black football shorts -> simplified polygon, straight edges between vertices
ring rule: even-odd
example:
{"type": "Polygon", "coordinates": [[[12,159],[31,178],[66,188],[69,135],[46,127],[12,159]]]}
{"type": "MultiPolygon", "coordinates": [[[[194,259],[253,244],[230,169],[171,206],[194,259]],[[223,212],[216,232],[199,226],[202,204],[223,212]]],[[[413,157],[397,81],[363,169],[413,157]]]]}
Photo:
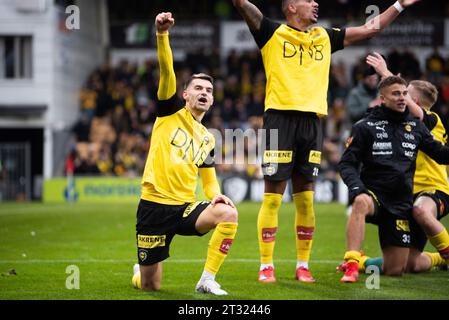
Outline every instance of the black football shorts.
{"type": "Polygon", "coordinates": [[[195,229],[195,224],[199,216],[209,205],[210,201],[201,201],[179,205],[166,205],[148,201],[141,199],[138,208],[137,213],[136,236],[139,264],[144,265],[149,265],[157,263],[166,259],[169,257],[169,249],[171,241],[176,234],[188,236],[203,236],[195,229]]]}
{"type": "Polygon", "coordinates": [[[262,164],[262,169],[265,179],[272,181],[282,181],[290,179],[293,173],[298,173],[305,177],[309,182],[313,182],[318,175],[321,159],[322,135],[321,120],[315,113],[294,111],[285,111],[269,109],[264,114],[265,143],[265,147],[262,164]]]}
{"type": "Polygon", "coordinates": [[[404,247],[408,248],[413,246],[414,239],[412,237],[410,219],[398,216],[389,212],[388,209],[381,205],[374,194],[370,194],[374,201],[375,210],[374,215],[366,217],[366,222],[374,224],[378,226],[378,235],[381,248],[384,248],[390,246],[404,247]]]}

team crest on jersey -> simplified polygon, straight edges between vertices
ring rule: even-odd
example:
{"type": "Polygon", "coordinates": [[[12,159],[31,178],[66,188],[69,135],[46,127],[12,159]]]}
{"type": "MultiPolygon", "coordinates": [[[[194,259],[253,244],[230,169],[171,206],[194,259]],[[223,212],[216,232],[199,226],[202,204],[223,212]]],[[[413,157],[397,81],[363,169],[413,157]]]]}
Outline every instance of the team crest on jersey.
{"type": "Polygon", "coordinates": [[[408,125],[405,125],[405,129],[407,132],[411,132],[412,130],[412,128],[410,124],[406,124],[408,125]]]}

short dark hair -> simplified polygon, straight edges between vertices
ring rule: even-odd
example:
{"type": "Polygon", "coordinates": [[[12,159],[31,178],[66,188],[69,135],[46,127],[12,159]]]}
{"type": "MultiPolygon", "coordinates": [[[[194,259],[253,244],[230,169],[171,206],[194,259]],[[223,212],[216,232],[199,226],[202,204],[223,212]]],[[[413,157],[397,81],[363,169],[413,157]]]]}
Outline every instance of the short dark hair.
{"type": "Polygon", "coordinates": [[[193,74],[187,81],[184,86],[184,89],[187,89],[188,87],[194,79],[200,79],[208,81],[213,85],[214,84],[214,80],[213,77],[207,74],[203,73],[198,73],[200,74],[193,74]]]}
{"type": "Polygon", "coordinates": [[[293,1],[291,0],[282,0],[282,13],[283,11],[284,15],[287,15],[288,9],[288,5],[293,1]]]}
{"type": "Polygon", "coordinates": [[[386,88],[391,86],[395,84],[401,84],[407,87],[408,84],[407,83],[404,79],[398,76],[391,76],[384,79],[379,83],[378,88],[379,92],[381,92],[386,88]]]}
{"type": "Polygon", "coordinates": [[[431,83],[427,81],[418,80],[410,81],[410,85],[414,87],[413,88],[417,90],[421,97],[421,98],[425,104],[426,107],[432,107],[436,102],[438,98],[438,89],[431,83]]]}

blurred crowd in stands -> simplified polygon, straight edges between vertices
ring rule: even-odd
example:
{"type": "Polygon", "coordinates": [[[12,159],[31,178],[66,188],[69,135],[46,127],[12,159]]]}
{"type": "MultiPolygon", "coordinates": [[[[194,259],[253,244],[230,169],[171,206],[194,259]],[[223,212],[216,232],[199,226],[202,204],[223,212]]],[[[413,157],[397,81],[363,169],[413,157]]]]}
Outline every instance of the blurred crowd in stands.
{"type": "MultiPolygon", "coordinates": [[[[159,73],[157,61],[148,61],[142,65],[136,65],[123,60],[119,65],[115,66],[105,63],[91,74],[80,93],[81,116],[73,129],[75,143],[69,158],[73,161],[75,174],[137,177],[142,174],[148,149],[150,145],[152,127],[155,120],[155,100],[157,93],[159,73]]],[[[224,137],[225,129],[262,129],[265,87],[265,77],[259,52],[255,50],[242,53],[231,52],[224,59],[224,65],[220,66],[220,58],[217,53],[206,54],[197,52],[189,54],[182,63],[175,63],[175,69],[178,82],[178,93],[182,93],[182,86],[191,73],[206,72],[215,78],[214,89],[215,103],[202,121],[208,128],[220,131],[224,137]]],[[[337,165],[352,124],[363,116],[367,108],[380,104],[376,89],[378,81],[377,75],[372,76],[362,56],[359,62],[349,67],[338,61],[331,66],[328,100],[329,106],[329,116],[324,120],[323,130],[324,136],[322,172],[326,178],[335,179],[337,165]]],[[[417,79],[428,79],[438,86],[441,95],[433,110],[439,113],[447,127],[449,123],[449,57],[442,57],[436,49],[427,59],[425,66],[421,67],[414,53],[404,50],[394,50],[385,55],[391,70],[395,74],[399,73],[408,80],[417,79]]],[[[252,145],[245,143],[244,159],[237,159],[231,164],[217,164],[218,174],[245,174],[252,177],[261,177],[260,164],[254,158],[248,158],[255,155],[247,150],[252,145]]],[[[232,145],[224,145],[222,149],[223,155],[229,152],[236,152],[232,145]]]]}

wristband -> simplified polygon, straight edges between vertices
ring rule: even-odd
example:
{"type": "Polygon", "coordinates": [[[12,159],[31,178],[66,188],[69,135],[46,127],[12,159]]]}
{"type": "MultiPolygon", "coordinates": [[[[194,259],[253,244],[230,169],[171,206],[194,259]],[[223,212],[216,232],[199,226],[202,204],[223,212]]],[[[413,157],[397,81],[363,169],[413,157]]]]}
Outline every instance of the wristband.
{"type": "Polygon", "coordinates": [[[400,1],[396,1],[393,6],[394,6],[396,10],[400,13],[404,10],[404,7],[398,2],[400,1]]]}

